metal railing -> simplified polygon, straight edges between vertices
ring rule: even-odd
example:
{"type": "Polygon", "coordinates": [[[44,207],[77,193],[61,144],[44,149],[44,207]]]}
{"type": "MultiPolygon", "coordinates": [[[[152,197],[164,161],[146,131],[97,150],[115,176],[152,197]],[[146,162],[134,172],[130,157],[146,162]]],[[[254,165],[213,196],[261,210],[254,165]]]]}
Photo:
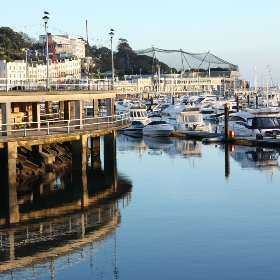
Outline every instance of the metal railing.
{"type": "Polygon", "coordinates": [[[107,129],[111,127],[115,127],[122,126],[130,122],[130,118],[129,113],[124,113],[118,115],[95,117],[84,117],[81,119],[77,119],[63,120],[59,118],[45,119],[38,122],[31,121],[1,124],[2,128],[0,131],[0,138],[7,137],[22,137],[44,135],[51,135],[65,133],[69,133],[81,131],[87,131],[107,129]]]}
{"type": "MultiPolygon", "coordinates": [[[[85,80],[77,79],[55,78],[51,78],[50,81],[50,88],[52,91],[63,90],[61,91],[82,90],[91,90],[98,91],[111,90],[112,79],[93,79],[85,80]]],[[[10,91],[42,91],[46,90],[46,81],[41,79],[33,79],[35,78],[23,79],[0,78],[0,92],[3,91],[7,92],[10,91]]]]}

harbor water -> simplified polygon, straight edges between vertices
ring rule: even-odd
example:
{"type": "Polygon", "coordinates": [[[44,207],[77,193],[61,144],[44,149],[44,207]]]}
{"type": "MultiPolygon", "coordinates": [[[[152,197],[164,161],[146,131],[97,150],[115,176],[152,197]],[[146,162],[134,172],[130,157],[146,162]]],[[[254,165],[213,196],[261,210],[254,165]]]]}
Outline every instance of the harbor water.
{"type": "MultiPolygon", "coordinates": [[[[18,225],[13,232],[20,231],[21,242],[17,242],[13,254],[6,244],[11,244],[11,226],[1,226],[0,231],[0,279],[71,279],[170,280],[241,279],[268,280],[279,279],[280,271],[280,185],[278,149],[235,146],[220,143],[204,144],[200,141],[171,138],[132,138],[119,133],[117,137],[117,170],[119,185],[123,186],[115,194],[94,204],[88,209],[76,209],[64,216],[64,207],[60,208],[60,218],[42,221],[43,225],[18,225]],[[24,247],[35,233],[33,243],[42,238],[40,245],[24,247]],[[48,225],[51,229],[44,238],[37,233],[48,225]],[[34,256],[38,256],[38,249],[42,256],[29,262],[34,256]],[[85,230],[78,230],[83,222],[85,230]],[[70,231],[76,236],[66,235],[70,231]],[[8,259],[11,254],[15,259],[8,259]]],[[[104,196],[103,177],[97,172],[87,181],[97,185],[96,190],[104,196]]],[[[66,174],[57,177],[58,189],[62,181],[72,175],[66,174]]],[[[62,207],[67,196],[59,197],[62,207]]],[[[49,203],[56,198],[50,193],[49,203]]],[[[70,185],[67,194],[76,187],[70,185]]],[[[40,204],[36,210],[40,212],[40,204]]]]}

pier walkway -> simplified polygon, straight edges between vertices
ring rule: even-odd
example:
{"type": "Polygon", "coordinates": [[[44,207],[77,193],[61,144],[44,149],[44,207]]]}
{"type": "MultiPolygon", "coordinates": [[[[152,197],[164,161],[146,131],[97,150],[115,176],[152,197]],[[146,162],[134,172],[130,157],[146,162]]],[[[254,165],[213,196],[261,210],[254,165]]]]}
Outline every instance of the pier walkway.
{"type": "Polygon", "coordinates": [[[101,136],[129,125],[129,114],[115,115],[115,106],[116,92],[112,90],[100,91],[80,91],[54,91],[48,92],[44,91],[30,92],[24,92],[12,91],[0,93],[0,148],[3,148],[3,143],[11,141],[18,141],[19,138],[27,141],[34,139],[48,140],[57,136],[70,137],[89,134],[89,137],[94,137],[101,136]],[[102,108],[106,111],[106,116],[100,113],[100,104],[102,104],[102,108]],[[52,106],[54,102],[57,106],[55,110],[52,106]],[[91,116],[86,112],[89,108],[91,112],[91,116]]]}
{"type": "Polygon", "coordinates": [[[111,132],[124,128],[130,124],[130,119],[128,114],[122,114],[120,115],[116,115],[100,117],[84,117],[81,119],[73,119],[69,120],[53,119],[41,121],[40,124],[37,122],[21,122],[6,124],[5,125],[12,128],[8,130],[0,130],[0,148],[3,147],[4,143],[9,141],[16,142],[29,142],[36,141],[38,144],[56,142],[64,138],[62,142],[74,140],[81,135],[87,135],[90,137],[95,137],[104,135],[111,132]]]}

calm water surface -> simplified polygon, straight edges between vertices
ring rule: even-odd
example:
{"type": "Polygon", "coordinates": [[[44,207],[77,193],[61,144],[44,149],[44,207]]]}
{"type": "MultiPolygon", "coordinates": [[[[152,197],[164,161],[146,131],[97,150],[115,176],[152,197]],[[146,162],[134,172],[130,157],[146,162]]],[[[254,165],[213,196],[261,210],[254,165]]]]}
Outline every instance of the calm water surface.
{"type": "MultiPolygon", "coordinates": [[[[191,141],[176,139],[131,138],[118,134],[117,145],[117,168],[119,179],[131,186],[123,189],[123,193],[84,212],[75,211],[56,224],[58,243],[57,251],[46,260],[37,263],[30,267],[10,271],[0,274],[0,279],[118,279],[123,280],[142,279],[167,279],[280,279],[280,182],[278,150],[234,146],[230,147],[218,144],[205,145],[198,141],[191,141]],[[79,245],[75,244],[71,250],[67,250],[60,255],[59,250],[68,246],[67,240],[60,240],[58,235],[69,230],[69,218],[74,229],[81,221],[81,215],[86,218],[87,229],[85,235],[75,230],[75,236],[79,235],[79,245]],[[117,226],[107,226],[117,219],[117,226]]],[[[2,227],[1,244],[2,247],[2,235],[7,237],[8,228],[2,227]]],[[[26,242],[26,228],[23,234],[22,243],[26,242]]],[[[3,255],[10,254],[2,248],[3,255]]],[[[20,258],[19,252],[14,258],[20,258]]],[[[36,252],[31,250],[30,256],[36,252]]]]}

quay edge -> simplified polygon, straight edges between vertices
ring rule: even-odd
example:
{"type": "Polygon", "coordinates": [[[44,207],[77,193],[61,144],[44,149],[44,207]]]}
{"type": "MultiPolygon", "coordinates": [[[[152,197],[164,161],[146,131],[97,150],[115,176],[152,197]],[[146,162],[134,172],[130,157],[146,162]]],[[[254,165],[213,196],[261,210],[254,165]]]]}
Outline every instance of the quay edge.
{"type": "MultiPolygon", "coordinates": [[[[222,138],[220,142],[225,143],[237,145],[250,146],[254,146],[273,147],[279,147],[280,149],[280,138],[277,138],[265,137],[262,139],[257,139],[253,137],[236,137],[232,138],[227,138],[229,139],[222,138]]],[[[173,137],[187,139],[201,140],[205,138],[209,138],[209,139],[224,136],[221,134],[217,133],[199,132],[191,131],[188,131],[184,132],[173,132],[170,137],[173,137]]]]}

